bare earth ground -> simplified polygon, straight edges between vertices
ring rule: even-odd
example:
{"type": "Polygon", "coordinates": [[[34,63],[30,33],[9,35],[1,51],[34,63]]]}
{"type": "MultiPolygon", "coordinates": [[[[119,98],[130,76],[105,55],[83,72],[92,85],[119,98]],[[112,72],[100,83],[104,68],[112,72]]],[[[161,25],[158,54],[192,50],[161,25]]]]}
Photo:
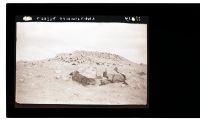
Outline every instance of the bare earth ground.
{"type": "MultiPolygon", "coordinates": [[[[118,67],[120,71],[126,75],[127,79],[128,86],[124,85],[121,83],[113,83],[105,85],[99,86],[98,84],[96,85],[83,86],[78,83],[73,81],[69,75],[72,71],[81,68],[89,68],[88,64],[71,65],[71,63],[67,63],[55,60],[44,60],[38,61],[33,63],[28,61],[18,61],[16,65],[16,103],[39,104],[135,104],[142,105],[147,103],[147,76],[145,75],[142,76],[137,74],[136,71],[140,68],[139,63],[137,68],[131,68],[127,65],[123,65],[118,67]]],[[[104,70],[105,66],[93,65],[89,66],[94,66],[98,68],[98,70],[104,70]]],[[[116,66],[110,65],[110,68],[114,68],[116,66]]]]}

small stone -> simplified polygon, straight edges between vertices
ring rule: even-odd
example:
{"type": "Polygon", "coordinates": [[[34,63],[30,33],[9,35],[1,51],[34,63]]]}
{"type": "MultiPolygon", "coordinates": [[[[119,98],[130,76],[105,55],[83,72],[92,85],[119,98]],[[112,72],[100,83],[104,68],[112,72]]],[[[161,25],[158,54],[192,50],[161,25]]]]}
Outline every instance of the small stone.
{"type": "Polygon", "coordinates": [[[56,79],[59,79],[61,77],[58,75],[57,74],[56,79]]]}
{"type": "Polygon", "coordinates": [[[97,79],[102,79],[102,77],[100,76],[96,76],[97,79]]]}
{"type": "Polygon", "coordinates": [[[67,79],[67,78],[63,76],[62,78],[65,82],[67,79]]]}
{"type": "Polygon", "coordinates": [[[36,75],[36,77],[40,78],[44,76],[42,75],[38,74],[40,75],[36,75]]]}
{"type": "Polygon", "coordinates": [[[121,87],[125,87],[127,85],[123,84],[122,83],[121,87]]]}
{"type": "Polygon", "coordinates": [[[20,82],[24,82],[24,80],[23,79],[19,79],[20,82]]]}
{"type": "Polygon", "coordinates": [[[106,77],[102,77],[102,80],[107,80],[107,78],[106,77]]]}
{"type": "Polygon", "coordinates": [[[61,70],[56,70],[55,73],[59,74],[60,72],[61,74],[61,70]]]}

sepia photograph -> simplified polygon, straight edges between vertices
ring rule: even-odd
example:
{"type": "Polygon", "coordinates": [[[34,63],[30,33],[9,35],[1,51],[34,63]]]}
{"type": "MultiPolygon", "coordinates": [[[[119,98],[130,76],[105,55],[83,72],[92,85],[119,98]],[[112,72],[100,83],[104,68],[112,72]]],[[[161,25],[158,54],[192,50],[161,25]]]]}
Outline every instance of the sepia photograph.
{"type": "MultiPolygon", "coordinates": [[[[147,75],[147,23],[139,23],[105,22],[16,22],[16,79],[15,102],[21,104],[70,104],[103,105],[147,105],[148,90],[147,75]]],[[[28,21],[32,19],[29,16],[24,18],[28,21]]],[[[130,20],[134,21],[134,17],[130,20]]]]}
{"type": "Polygon", "coordinates": [[[156,4],[114,3],[46,3],[26,4],[6,3],[6,25],[6,44],[4,41],[6,52],[6,59],[1,59],[5,62],[6,69],[4,75],[3,91],[6,98],[3,105],[6,110],[5,114],[7,118],[180,118],[199,117],[200,100],[197,100],[198,78],[198,74],[194,75],[194,68],[198,69],[197,64],[192,65],[197,58],[191,55],[199,55],[194,53],[200,47],[193,47],[197,41],[198,36],[194,36],[199,32],[198,22],[200,21],[198,12],[200,7],[192,4],[156,4]],[[186,20],[182,20],[184,16],[186,20]]]}

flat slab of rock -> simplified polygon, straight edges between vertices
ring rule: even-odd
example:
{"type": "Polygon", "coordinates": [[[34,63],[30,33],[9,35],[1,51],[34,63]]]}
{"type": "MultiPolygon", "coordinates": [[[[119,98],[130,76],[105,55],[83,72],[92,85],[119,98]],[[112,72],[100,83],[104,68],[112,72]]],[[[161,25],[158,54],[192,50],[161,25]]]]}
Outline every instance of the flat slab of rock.
{"type": "Polygon", "coordinates": [[[88,78],[96,78],[96,73],[97,73],[95,68],[90,67],[88,68],[82,68],[78,69],[79,73],[82,75],[87,77],[88,78]]]}

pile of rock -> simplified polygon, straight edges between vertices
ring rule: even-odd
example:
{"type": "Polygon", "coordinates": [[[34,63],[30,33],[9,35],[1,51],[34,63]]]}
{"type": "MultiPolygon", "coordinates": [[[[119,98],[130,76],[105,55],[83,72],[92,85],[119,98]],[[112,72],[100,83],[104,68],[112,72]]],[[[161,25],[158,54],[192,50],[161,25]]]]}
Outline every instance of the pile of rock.
{"type": "MultiPolygon", "coordinates": [[[[90,51],[75,51],[71,53],[64,53],[58,54],[55,58],[60,61],[67,63],[74,63],[72,64],[76,65],[84,63],[95,63],[97,65],[105,65],[106,63],[106,62],[110,61],[114,61],[118,62],[125,61],[129,62],[128,60],[118,55],[109,53],[101,52],[94,51],[96,52],[90,51]]],[[[118,64],[114,63],[114,66],[118,64]]]]}
{"type": "Polygon", "coordinates": [[[114,73],[107,72],[107,70],[104,71],[101,75],[97,75],[97,68],[90,67],[88,68],[81,68],[77,71],[75,71],[69,74],[72,76],[72,80],[76,81],[80,83],[85,86],[86,85],[96,85],[94,84],[105,85],[110,83],[114,83],[121,82],[126,85],[128,85],[125,80],[126,80],[126,76],[125,75],[120,73],[117,68],[114,68],[114,73]]]}

